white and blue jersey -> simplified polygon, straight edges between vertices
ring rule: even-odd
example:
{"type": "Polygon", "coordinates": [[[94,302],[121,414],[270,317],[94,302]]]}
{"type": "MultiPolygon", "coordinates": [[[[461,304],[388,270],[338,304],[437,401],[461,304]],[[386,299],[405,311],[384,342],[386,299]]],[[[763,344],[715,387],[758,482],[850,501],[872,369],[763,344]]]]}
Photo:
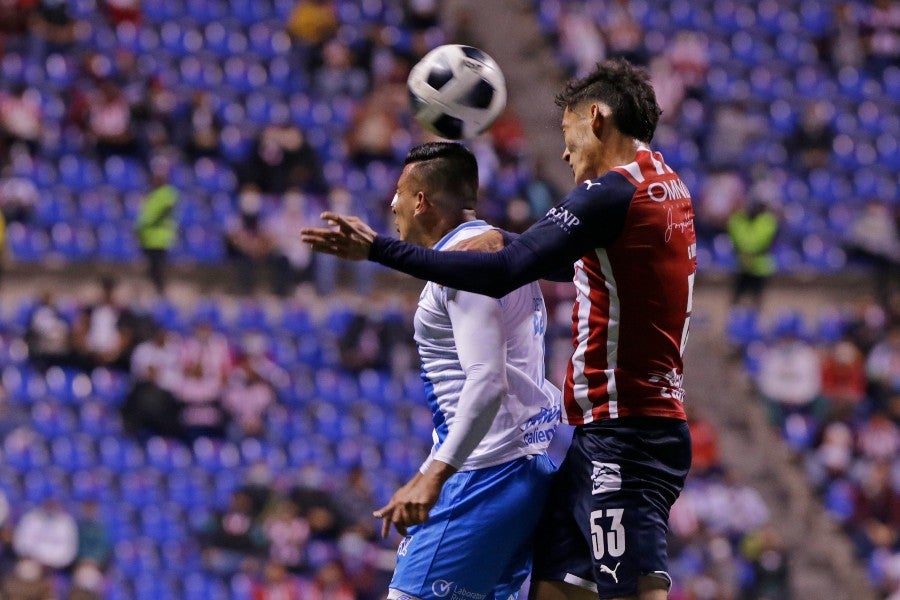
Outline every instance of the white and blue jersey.
{"type": "MultiPolygon", "coordinates": [[[[391,600],[504,600],[514,598],[531,568],[532,539],[556,469],[546,452],[560,418],[560,391],[544,379],[544,336],[547,314],[538,284],[527,284],[498,300],[429,283],[422,292],[415,318],[415,336],[423,366],[423,375],[435,425],[433,449],[421,469],[424,473],[434,459],[459,469],[446,482],[426,522],[412,528],[398,550],[398,559],[388,596],[391,600]]],[[[436,249],[448,249],[460,241],[490,229],[482,220],[460,225],[437,243],[436,249]]]]}
{"type": "MultiPolygon", "coordinates": [[[[546,311],[539,285],[534,281],[497,300],[477,295],[477,301],[498,303],[500,323],[491,323],[468,304],[470,312],[451,315],[452,308],[448,306],[461,292],[429,282],[421,294],[415,317],[415,339],[419,350],[428,400],[435,425],[431,458],[437,458],[463,471],[494,466],[525,456],[543,453],[547,449],[560,417],[560,391],[544,377],[544,333],[546,329],[546,311]],[[458,446],[451,436],[450,447],[444,447],[455,425],[469,419],[485,419],[491,414],[465,415],[466,406],[482,407],[480,398],[471,403],[460,402],[469,378],[471,393],[478,391],[471,386],[472,375],[465,370],[466,353],[474,354],[485,350],[479,335],[493,344],[499,338],[505,345],[505,352],[495,351],[479,358],[485,362],[505,360],[507,392],[490,424],[480,424],[488,430],[471,452],[459,462],[458,446]],[[468,328],[475,332],[475,339],[462,339],[454,333],[468,328]],[[488,331],[495,326],[500,328],[498,332],[488,331]],[[472,323],[458,323],[467,319],[472,323]]],[[[458,226],[435,245],[436,250],[446,249],[463,240],[491,229],[484,221],[471,221],[458,226]]],[[[503,370],[504,364],[485,364],[491,375],[503,370]]]]}

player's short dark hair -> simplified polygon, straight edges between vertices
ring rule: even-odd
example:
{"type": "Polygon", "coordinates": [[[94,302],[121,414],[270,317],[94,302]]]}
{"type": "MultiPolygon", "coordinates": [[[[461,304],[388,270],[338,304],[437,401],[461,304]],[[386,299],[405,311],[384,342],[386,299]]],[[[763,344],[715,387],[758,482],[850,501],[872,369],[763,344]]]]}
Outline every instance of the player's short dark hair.
{"type": "Polygon", "coordinates": [[[450,142],[430,142],[413,147],[409,152],[405,160],[404,165],[416,164],[416,174],[430,189],[431,193],[445,193],[465,208],[474,209],[477,198],[479,184],[477,159],[464,145],[450,142]]]}
{"type": "Polygon", "coordinates": [[[621,58],[615,58],[598,63],[593,71],[582,78],[569,81],[564,89],[555,98],[556,105],[563,109],[571,108],[586,101],[597,101],[602,102],[611,108],[613,121],[618,130],[643,142],[651,142],[659,117],[662,112],[657,102],[655,93],[646,70],[636,66],[621,58]]]}

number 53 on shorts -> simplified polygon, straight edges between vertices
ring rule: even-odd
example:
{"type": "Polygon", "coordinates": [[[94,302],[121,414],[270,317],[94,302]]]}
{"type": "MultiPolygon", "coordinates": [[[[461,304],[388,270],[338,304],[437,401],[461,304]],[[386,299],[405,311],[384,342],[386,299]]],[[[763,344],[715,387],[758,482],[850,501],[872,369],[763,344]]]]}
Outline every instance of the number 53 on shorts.
{"type": "Polygon", "coordinates": [[[624,512],[624,508],[607,508],[590,512],[590,527],[594,560],[602,560],[607,554],[611,557],[621,557],[625,551],[625,529],[622,523],[622,519],[624,512]]]}

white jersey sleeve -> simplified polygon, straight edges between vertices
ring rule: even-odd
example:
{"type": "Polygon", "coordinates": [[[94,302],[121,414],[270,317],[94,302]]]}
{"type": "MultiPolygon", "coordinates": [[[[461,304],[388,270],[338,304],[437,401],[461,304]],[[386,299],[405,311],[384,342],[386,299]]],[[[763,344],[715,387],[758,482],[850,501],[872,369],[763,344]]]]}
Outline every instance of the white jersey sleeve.
{"type": "Polygon", "coordinates": [[[465,382],[459,396],[454,426],[433,458],[458,469],[488,432],[498,412],[500,405],[508,390],[506,371],[506,345],[500,302],[490,297],[454,290],[446,290],[447,300],[446,305],[452,326],[458,357],[465,376],[465,382]]]}

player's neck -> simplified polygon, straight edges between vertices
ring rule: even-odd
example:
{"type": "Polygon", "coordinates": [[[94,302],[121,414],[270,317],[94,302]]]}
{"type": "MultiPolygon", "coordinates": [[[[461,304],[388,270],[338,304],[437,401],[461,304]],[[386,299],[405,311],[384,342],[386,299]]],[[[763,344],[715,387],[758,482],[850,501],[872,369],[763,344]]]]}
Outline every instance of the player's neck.
{"type": "Polygon", "coordinates": [[[435,245],[449,233],[464,223],[478,220],[474,210],[465,209],[452,218],[446,217],[441,219],[426,235],[428,243],[422,245],[431,248],[435,245]]]}
{"type": "Polygon", "coordinates": [[[643,150],[649,150],[649,145],[634,138],[622,135],[617,135],[604,142],[604,151],[601,157],[600,166],[601,170],[598,176],[604,174],[613,168],[633,162],[638,151],[643,150]]]}

